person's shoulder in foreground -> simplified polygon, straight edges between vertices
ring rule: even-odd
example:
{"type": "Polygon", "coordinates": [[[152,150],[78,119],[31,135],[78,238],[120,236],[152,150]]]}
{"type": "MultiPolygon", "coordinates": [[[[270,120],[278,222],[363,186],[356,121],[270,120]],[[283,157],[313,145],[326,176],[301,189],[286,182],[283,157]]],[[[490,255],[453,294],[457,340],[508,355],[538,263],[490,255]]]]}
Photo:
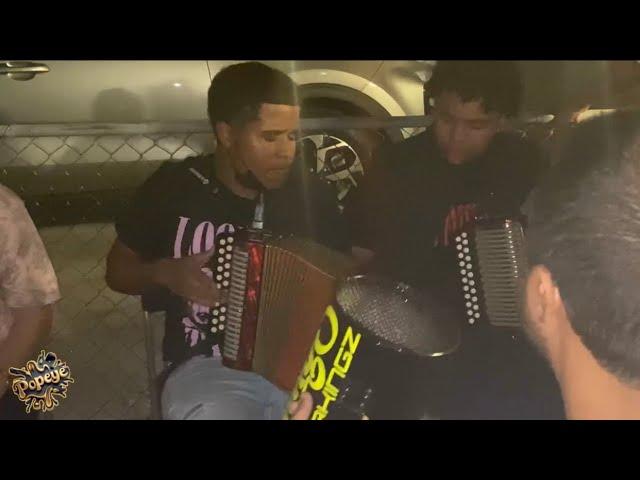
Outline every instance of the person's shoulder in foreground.
{"type": "Polygon", "coordinates": [[[7,187],[0,185],[0,269],[2,273],[0,277],[3,302],[10,307],[17,308],[47,305],[56,302],[60,297],[56,276],[45,248],[34,224],[21,198],[7,187]]]}

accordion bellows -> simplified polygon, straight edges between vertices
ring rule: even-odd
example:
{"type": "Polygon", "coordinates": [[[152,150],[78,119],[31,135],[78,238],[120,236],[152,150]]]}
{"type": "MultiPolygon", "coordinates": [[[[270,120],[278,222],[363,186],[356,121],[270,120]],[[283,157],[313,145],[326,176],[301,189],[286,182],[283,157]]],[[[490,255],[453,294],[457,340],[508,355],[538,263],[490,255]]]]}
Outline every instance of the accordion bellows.
{"type": "Polygon", "coordinates": [[[231,368],[254,371],[282,389],[291,390],[305,361],[316,334],[323,321],[326,307],[333,301],[338,282],[354,272],[355,264],[350,257],[325,247],[310,240],[293,237],[273,239],[262,231],[246,230],[240,234],[233,250],[228,301],[228,309],[222,353],[224,364],[231,368]]]}

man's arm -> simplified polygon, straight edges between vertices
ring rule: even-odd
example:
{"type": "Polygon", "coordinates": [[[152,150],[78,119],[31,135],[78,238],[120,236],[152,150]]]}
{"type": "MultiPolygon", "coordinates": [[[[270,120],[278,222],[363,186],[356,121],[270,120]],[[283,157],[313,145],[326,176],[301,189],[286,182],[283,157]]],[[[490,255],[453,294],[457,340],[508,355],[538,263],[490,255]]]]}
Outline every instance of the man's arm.
{"type": "Polygon", "coordinates": [[[122,241],[116,239],[107,257],[106,270],[106,283],[113,290],[122,293],[132,295],[140,295],[144,293],[155,286],[161,286],[163,282],[160,278],[161,260],[147,262],[143,261],[139,254],[125,245],[122,241]]]}
{"type": "Polygon", "coordinates": [[[25,366],[26,362],[33,359],[34,354],[46,344],[51,330],[53,319],[53,305],[9,309],[14,321],[7,337],[0,345],[0,398],[8,387],[7,381],[9,368],[25,366]]]}
{"type": "Polygon", "coordinates": [[[166,287],[174,293],[204,306],[212,307],[219,299],[219,292],[213,281],[202,272],[202,268],[215,252],[215,249],[188,257],[177,259],[161,259],[153,261],[144,261],[141,256],[117,238],[107,258],[107,264],[106,281],[108,286],[115,291],[131,295],[140,295],[157,286],[166,287]]]}

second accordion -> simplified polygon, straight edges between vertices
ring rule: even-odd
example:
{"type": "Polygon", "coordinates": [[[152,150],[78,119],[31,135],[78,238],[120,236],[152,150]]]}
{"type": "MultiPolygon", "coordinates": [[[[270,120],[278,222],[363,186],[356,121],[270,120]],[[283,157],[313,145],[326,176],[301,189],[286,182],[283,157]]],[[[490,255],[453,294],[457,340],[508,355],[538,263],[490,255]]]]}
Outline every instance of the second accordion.
{"type": "Polygon", "coordinates": [[[467,321],[470,325],[480,321],[487,322],[491,325],[501,327],[519,327],[521,323],[522,306],[525,284],[529,269],[525,247],[524,223],[525,219],[521,216],[496,216],[477,218],[474,226],[456,236],[456,258],[467,321]]]}

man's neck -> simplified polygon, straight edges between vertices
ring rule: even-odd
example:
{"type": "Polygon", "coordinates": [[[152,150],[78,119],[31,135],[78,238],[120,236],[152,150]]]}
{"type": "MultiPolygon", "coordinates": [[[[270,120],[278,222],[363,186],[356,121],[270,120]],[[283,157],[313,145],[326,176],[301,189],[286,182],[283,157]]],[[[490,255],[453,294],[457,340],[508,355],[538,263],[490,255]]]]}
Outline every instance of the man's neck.
{"type": "Polygon", "coordinates": [[[219,149],[216,152],[216,160],[214,165],[216,178],[231,191],[231,192],[240,197],[253,200],[258,197],[259,191],[247,187],[241,184],[238,180],[234,169],[232,160],[226,151],[219,149]]]}
{"type": "Polygon", "coordinates": [[[563,382],[563,392],[566,414],[568,419],[607,419],[611,420],[624,419],[640,419],[640,390],[631,387],[623,383],[616,377],[600,366],[591,353],[576,336],[576,344],[565,360],[565,367],[566,377],[563,382]]]}

